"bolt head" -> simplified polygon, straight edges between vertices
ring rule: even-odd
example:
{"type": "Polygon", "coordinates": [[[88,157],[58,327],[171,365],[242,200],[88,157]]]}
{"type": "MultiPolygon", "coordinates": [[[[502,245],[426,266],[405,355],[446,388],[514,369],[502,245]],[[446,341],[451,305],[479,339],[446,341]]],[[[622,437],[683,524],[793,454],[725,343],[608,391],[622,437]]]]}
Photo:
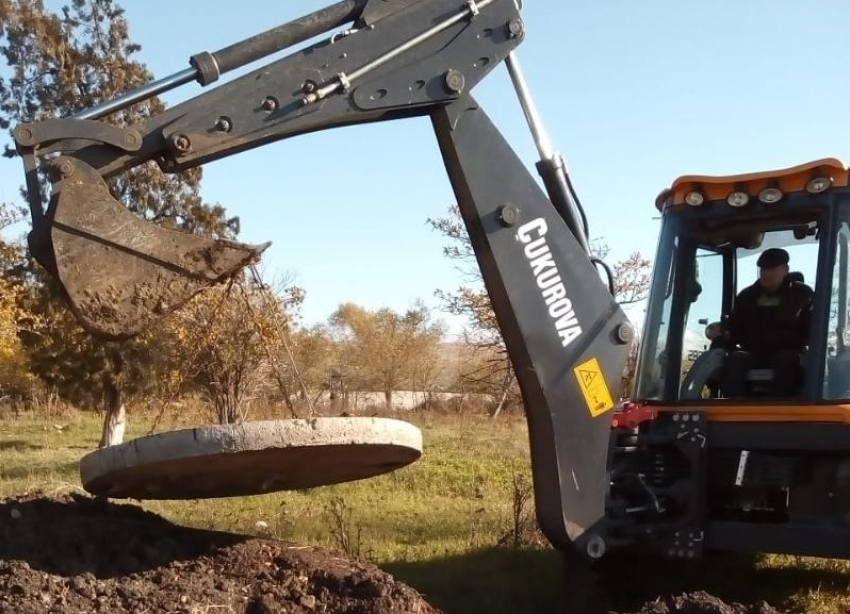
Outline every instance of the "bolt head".
{"type": "Polygon", "coordinates": [[[510,203],[508,203],[499,208],[498,219],[501,224],[506,227],[510,227],[514,226],[519,222],[520,216],[520,211],[518,207],[510,203]]]}
{"type": "Polygon", "coordinates": [[[17,140],[25,144],[30,143],[33,137],[32,131],[28,128],[20,128],[17,133],[17,140]]]}
{"type": "Polygon", "coordinates": [[[508,33],[511,38],[519,38],[523,36],[525,32],[525,27],[523,21],[520,19],[513,19],[508,22],[507,29],[508,27],[508,33]]]}
{"type": "Polygon", "coordinates": [[[624,345],[630,344],[634,340],[635,332],[633,327],[628,323],[621,323],[616,329],[616,336],[618,342],[624,345]]]}
{"type": "Polygon", "coordinates": [[[459,71],[453,69],[446,72],[444,79],[446,88],[451,92],[457,94],[462,92],[465,87],[465,76],[459,71]]]}
{"type": "Polygon", "coordinates": [[[62,160],[59,165],[59,171],[62,175],[66,177],[71,176],[74,172],[75,168],[73,162],[69,160],[62,160]]]}
{"type": "Polygon", "coordinates": [[[232,123],[230,119],[226,117],[220,117],[217,121],[215,127],[217,131],[224,132],[230,132],[232,128],[232,123]]]}
{"type": "Polygon", "coordinates": [[[262,109],[267,112],[272,112],[278,109],[278,103],[276,99],[271,97],[264,98],[262,105],[262,109]]]}
{"type": "Polygon", "coordinates": [[[589,557],[594,560],[598,560],[605,556],[607,549],[607,545],[604,539],[598,535],[591,535],[586,544],[586,552],[589,557]]]}
{"type": "Polygon", "coordinates": [[[182,134],[178,134],[173,137],[172,142],[173,146],[178,152],[183,153],[188,153],[191,149],[191,141],[188,136],[182,134]]]}

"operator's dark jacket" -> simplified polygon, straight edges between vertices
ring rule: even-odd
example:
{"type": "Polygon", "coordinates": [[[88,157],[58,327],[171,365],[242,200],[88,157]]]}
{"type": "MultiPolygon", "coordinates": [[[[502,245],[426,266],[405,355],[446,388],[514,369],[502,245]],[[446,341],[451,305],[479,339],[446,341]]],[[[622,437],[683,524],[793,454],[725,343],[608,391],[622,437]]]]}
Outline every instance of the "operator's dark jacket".
{"type": "Polygon", "coordinates": [[[789,350],[802,351],[807,346],[814,298],[814,292],[808,285],[787,279],[776,292],[770,293],[763,289],[757,282],[741,291],[737,297],[730,324],[733,345],[738,345],[741,349],[755,353],[757,357],[768,359],[776,355],[778,351],[789,350]]]}

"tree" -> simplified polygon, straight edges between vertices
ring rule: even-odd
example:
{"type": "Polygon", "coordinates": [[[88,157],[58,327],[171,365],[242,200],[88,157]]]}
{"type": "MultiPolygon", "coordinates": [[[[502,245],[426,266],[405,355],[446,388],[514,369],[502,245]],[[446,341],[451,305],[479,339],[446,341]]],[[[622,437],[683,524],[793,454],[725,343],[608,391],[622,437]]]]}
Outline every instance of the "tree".
{"type": "Polygon", "coordinates": [[[284,401],[294,413],[290,391],[294,378],[283,336],[289,337],[295,315],[305,296],[303,290],[295,286],[284,286],[277,292],[240,278],[233,286],[209,288],[168,319],[169,336],[175,340],[170,361],[169,380],[183,387],[184,392],[193,389],[202,391],[213,404],[219,424],[236,423],[244,418],[244,406],[247,401],[262,394],[272,385],[280,388],[284,401]]]}
{"type": "MultiPolygon", "coordinates": [[[[145,65],[133,58],[141,48],[132,42],[122,7],[114,0],[73,0],[56,14],[46,9],[42,0],[0,0],[0,54],[9,70],[0,74],[0,128],[8,128],[14,123],[68,115],[151,81],[152,77],[145,65]]],[[[157,370],[149,367],[157,360],[155,330],[145,339],[116,343],[102,343],[87,336],[57,304],[58,288],[35,269],[31,269],[28,305],[45,325],[24,338],[37,375],[60,386],[70,398],[100,397],[106,401],[107,417],[103,444],[117,442],[123,420],[125,395],[146,390],[157,381],[157,370]]],[[[199,194],[200,169],[173,176],[163,174],[155,164],[147,163],[109,182],[113,196],[135,213],[155,223],[205,235],[231,236],[234,225],[227,222],[223,207],[203,202],[199,194]]],[[[107,121],[117,124],[132,124],[163,110],[162,102],[154,98],[108,117],[107,121]]],[[[8,144],[4,155],[11,158],[16,154],[8,144]]]]}
{"type": "MultiPolygon", "coordinates": [[[[439,290],[436,293],[449,313],[463,317],[468,324],[464,332],[464,341],[476,351],[462,375],[463,380],[476,387],[487,389],[499,399],[493,415],[498,415],[506,405],[519,400],[519,391],[496,318],[479,269],[472,246],[461,216],[459,206],[451,206],[446,217],[427,220],[430,226],[450,241],[443,249],[444,256],[454,261],[466,282],[454,292],[439,290]]],[[[651,263],[638,252],[633,252],[629,257],[615,264],[613,268],[615,299],[622,305],[638,302],[645,298],[649,287],[651,263]]],[[[598,239],[591,243],[592,254],[598,258],[605,259],[611,251],[605,242],[598,239]]]]}
{"type": "Polygon", "coordinates": [[[331,325],[336,333],[341,365],[349,382],[349,386],[353,385],[362,390],[372,390],[384,392],[387,410],[391,410],[393,406],[393,392],[405,385],[410,386],[423,383],[421,377],[432,370],[438,359],[438,347],[444,332],[442,324],[433,322],[427,308],[420,304],[402,314],[387,308],[372,311],[350,303],[341,305],[331,317],[331,325]]]}
{"type": "MultiPolygon", "coordinates": [[[[627,305],[639,302],[646,298],[651,280],[650,276],[652,267],[651,261],[643,256],[639,251],[632,251],[629,256],[615,264],[612,270],[614,281],[614,294],[617,301],[620,305],[627,305]]],[[[610,248],[604,240],[597,239],[591,242],[591,249],[594,256],[604,261],[610,256],[610,248]]]]}
{"type": "MultiPolygon", "coordinates": [[[[6,240],[0,236],[0,396],[7,394],[21,395],[31,386],[33,378],[30,373],[27,358],[18,335],[18,330],[23,317],[19,302],[21,291],[21,285],[11,273],[22,264],[23,258],[23,248],[15,242],[6,240]]],[[[19,209],[0,201],[0,233],[21,219],[22,213],[19,209]]]]}
{"type": "Polygon", "coordinates": [[[295,360],[305,389],[301,391],[301,396],[308,394],[313,394],[313,402],[317,401],[320,395],[327,390],[332,397],[331,402],[336,400],[337,390],[331,389],[335,379],[333,375],[336,370],[336,351],[331,334],[327,327],[321,324],[317,324],[312,326],[295,329],[290,336],[295,360]]]}

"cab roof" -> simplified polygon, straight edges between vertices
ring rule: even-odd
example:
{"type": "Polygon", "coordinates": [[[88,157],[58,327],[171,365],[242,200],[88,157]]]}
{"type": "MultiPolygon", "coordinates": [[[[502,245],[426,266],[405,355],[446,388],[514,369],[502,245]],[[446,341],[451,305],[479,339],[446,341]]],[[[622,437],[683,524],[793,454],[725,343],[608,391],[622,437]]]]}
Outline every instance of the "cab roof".
{"type": "Polygon", "coordinates": [[[706,202],[726,199],[733,191],[744,191],[754,200],[763,189],[770,187],[776,187],[787,193],[804,191],[809,181],[821,177],[831,179],[833,186],[843,187],[848,185],[848,169],[840,160],[833,158],[825,158],[784,169],[736,175],[718,176],[686,175],[675,180],[671,187],[661,192],[656,200],[656,206],[659,211],[663,211],[667,208],[685,205],[685,196],[691,192],[697,191],[703,195],[706,202]]]}

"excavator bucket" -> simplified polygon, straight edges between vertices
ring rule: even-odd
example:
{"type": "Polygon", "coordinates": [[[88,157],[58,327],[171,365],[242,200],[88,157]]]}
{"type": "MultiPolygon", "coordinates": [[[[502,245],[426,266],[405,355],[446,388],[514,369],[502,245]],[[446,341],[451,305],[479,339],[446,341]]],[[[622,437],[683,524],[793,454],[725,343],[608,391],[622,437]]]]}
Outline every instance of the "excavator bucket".
{"type": "Polygon", "coordinates": [[[268,245],[252,246],[225,240],[214,240],[157,226],[134,215],[112,197],[105,182],[95,170],[81,161],[62,157],[56,166],[62,170],[62,178],[53,183],[53,193],[44,225],[35,228],[30,236],[30,246],[37,260],[55,276],[65,291],[72,310],[83,327],[92,333],[114,339],[127,338],[142,332],[157,320],[178,308],[206,287],[228,280],[245,267],[255,262],[268,245]]]}

